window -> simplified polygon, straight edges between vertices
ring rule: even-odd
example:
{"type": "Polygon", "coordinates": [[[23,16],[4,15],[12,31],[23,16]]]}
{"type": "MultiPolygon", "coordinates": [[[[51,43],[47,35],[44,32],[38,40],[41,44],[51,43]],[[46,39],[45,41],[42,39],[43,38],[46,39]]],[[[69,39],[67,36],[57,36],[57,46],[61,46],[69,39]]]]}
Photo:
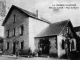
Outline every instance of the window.
{"type": "Polygon", "coordinates": [[[62,40],[62,48],[63,50],[65,45],[64,44],[64,40],[62,40]]]}
{"type": "Polygon", "coordinates": [[[16,21],[16,15],[15,14],[13,15],[14,19],[13,23],[17,22],[16,21]]]}
{"type": "Polygon", "coordinates": [[[67,33],[69,33],[69,27],[67,25],[67,33]]]}
{"type": "Polygon", "coordinates": [[[23,35],[24,29],[23,25],[21,25],[20,28],[20,35],[23,35]]]}
{"type": "Polygon", "coordinates": [[[22,41],[21,44],[21,49],[23,49],[24,45],[24,41],[22,41]]]}
{"type": "Polygon", "coordinates": [[[9,49],[9,42],[7,42],[7,49],[9,49]]]}
{"type": "Polygon", "coordinates": [[[9,35],[9,30],[7,30],[6,38],[7,37],[8,39],[9,35]]]}
{"type": "Polygon", "coordinates": [[[74,49],[74,41],[72,41],[72,46],[71,44],[72,47],[70,48],[74,49]]]}
{"type": "Polygon", "coordinates": [[[15,36],[15,28],[13,28],[13,36],[15,36]]]}

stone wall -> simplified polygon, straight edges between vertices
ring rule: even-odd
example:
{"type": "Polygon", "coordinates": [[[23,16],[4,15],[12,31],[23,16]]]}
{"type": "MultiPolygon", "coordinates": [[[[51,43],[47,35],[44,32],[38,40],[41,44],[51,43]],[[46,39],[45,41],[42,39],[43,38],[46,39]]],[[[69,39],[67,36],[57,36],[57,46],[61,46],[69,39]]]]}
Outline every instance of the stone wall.
{"type": "Polygon", "coordinates": [[[50,48],[51,46],[50,50],[50,54],[57,54],[57,46],[56,41],[57,43],[56,38],[57,37],[51,37],[53,38],[49,38],[50,44],[50,48]]]}
{"type": "Polygon", "coordinates": [[[27,15],[26,17],[25,14],[20,11],[16,9],[14,9],[10,15],[4,27],[4,33],[5,37],[4,42],[4,52],[5,50],[8,52],[6,53],[11,54],[13,51],[13,42],[18,41],[19,41],[18,45],[20,46],[18,47],[20,50],[21,46],[20,47],[21,43],[20,45],[21,41],[24,41],[24,49],[30,48],[29,47],[29,32],[28,34],[29,30],[29,26],[28,28],[29,24],[29,20],[27,15]],[[14,27],[16,32],[15,35],[17,36],[12,37],[14,36],[10,36],[9,38],[6,38],[6,31],[9,30],[11,31],[9,32],[12,32],[14,27]],[[22,24],[24,27],[24,31],[23,35],[20,35],[19,32],[19,28],[22,24]],[[13,24],[14,16],[13,18],[14,13],[16,16],[15,20],[16,18],[16,22],[14,23],[13,24]],[[9,42],[9,49],[7,50],[6,49],[7,47],[7,42],[9,42]]]}

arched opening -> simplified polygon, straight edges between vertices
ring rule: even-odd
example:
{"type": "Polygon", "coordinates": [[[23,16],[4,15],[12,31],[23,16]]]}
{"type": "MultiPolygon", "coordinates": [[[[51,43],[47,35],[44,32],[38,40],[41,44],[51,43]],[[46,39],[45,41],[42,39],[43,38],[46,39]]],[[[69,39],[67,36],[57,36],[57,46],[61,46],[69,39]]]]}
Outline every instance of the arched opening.
{"type": "Polygon", "coordinates": [[[74,41],[72,40],[71,46],[71,50],[75,49],[74,48],[74,41]]]}
{"type": "Polygon", "coordinates": [[[42,54],[49,54],[50,44],[50,43],[49,39],[44,38],[46,39],[41,39],[39,43],[39,45],[42,50],[42,54]]]}

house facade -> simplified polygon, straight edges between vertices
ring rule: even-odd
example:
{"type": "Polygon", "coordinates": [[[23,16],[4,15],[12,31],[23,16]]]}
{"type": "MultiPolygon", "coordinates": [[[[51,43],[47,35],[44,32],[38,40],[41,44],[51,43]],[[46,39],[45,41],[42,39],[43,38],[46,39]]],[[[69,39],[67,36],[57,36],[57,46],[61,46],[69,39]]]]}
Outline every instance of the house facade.
{"type": "Polygon", "coordinates": [[[37,49],[41,48],[42,50],[42,54],[46,54],[55,56],[59,58],[66,54],[70,53],[68,52],[76,51],[77,50],[76,45],[76,33],[74,31],[72,24],[70,20],[66,20],[64,21],[58,22],[51,24],[45,29],[37,36],[35,38],[35,43],[36,49],[37,49]]]}
{"type": "Polygon", "coordinates": [[[46,26],[48,26],[50,22],[40,19],[39,20],[36,16],[36,14],[32,13],[21,8],[17,7],[13,5],[10,9],[5,19],[6,20],[4,20],[2,25],[4,26],[4,36],[5,40],[4,38],[4,44],[3,48],[4,52],[2,53],[7,54],[15,54],[17,50],[18,52],[19,49],[23,49],[23,50],[27,49],[31,47],[32,51],[33,50],[35,49],[34,42],[34,36],[37,36],[41,30],[42,31],[46,26]]]}

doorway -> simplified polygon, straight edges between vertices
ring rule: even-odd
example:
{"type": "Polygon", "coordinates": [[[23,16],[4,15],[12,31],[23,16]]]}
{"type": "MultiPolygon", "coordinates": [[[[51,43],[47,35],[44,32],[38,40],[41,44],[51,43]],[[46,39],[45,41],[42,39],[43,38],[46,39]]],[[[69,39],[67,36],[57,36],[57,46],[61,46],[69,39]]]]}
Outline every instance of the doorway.
{"type": "Polygon", "coordinates": [[[21,44],[21,49],[23,49],[24,45],[24,41],[22,41],[21,44]]]}
{"type": "Polygon", "coordinates": [[[16,50],[16,44],[17,43],[13,42],[13,54],[15,54],[16,50]]]}
{"type": "Polygon", "coordinates": [[[48,39],[44,38],[46,39],[41,39],[39,44],[40,46],[41,49],[42,47],[42,54],[49,54],[50,47],[50,43],[49,39],[48,39]]]}

